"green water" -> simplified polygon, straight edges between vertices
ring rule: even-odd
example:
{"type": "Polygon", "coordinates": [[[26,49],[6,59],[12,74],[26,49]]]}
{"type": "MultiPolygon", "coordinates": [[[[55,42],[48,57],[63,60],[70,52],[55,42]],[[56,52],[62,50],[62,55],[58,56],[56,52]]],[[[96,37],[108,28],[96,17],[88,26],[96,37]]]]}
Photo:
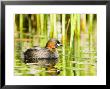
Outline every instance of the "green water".
{"type": "MultiPolygon", "coordinates": [[[[87,49],[89,48],[86,48],[82,47],[82,49],[80,53],[82,55],[79,57],[75,56],[73,51],[73,54],[70,54],[70,50],[68,45],[65,50],[64,48],[65,54],[63,54],[62,49],[63,49],[62,47],[58,48],[59,57],[58,62],[55,66],[56,69],[59,70],[60,70],[60,74],[56,74],[56,71],[52,72],[54,71],[50,71],[48,74],[48,71],[44,68],[31,64],[27,64],[23,63],[23,59],[20,57],[22,57],[23,47],[21,51],[20,49],[20,42],[16,42],[16,44],[15,49],[16,47],[15,54],[15,61],[14,74],[17,76],[92,76],[96,75],[96,51],[92,52],[87,52],[87,49]],[[91,54],[92,54],[92,57],[88,56],[91,54]]],[[[26,43],[22,44],[25,45],[26,43]]],[[[28,45],[29,43],[29,42],[27,43],[28,45]]],[[[25,51],[25,48],[24,49],[25,51]]]]}

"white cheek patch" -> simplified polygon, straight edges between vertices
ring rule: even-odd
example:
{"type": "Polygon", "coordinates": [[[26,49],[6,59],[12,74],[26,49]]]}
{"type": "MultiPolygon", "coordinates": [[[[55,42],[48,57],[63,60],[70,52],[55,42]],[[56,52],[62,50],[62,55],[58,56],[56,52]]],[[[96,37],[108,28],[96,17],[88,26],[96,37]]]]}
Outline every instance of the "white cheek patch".
{"type": "Polygon", "coordinates": [[[60,46],[60,44],[57,44],[57,46],[60,46]]]}

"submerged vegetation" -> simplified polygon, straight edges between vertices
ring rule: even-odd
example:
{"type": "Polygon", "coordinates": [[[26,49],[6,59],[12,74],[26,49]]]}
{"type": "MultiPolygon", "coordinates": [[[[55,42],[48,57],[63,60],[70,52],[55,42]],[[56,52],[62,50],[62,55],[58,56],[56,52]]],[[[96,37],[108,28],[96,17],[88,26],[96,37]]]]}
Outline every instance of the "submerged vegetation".
{"type": "Polygon", "coordinates": [[[14,74],[17,76],[46,76],[51,75],[51,70],[48,74],[48,71],[43,68],[39,67],[35,65],[29,64],[25,64],[23,61],[23,57],[22,55],[25,50],[32,47],[32,46],[36,46],[45,47],[45,45],[50,38],[57,38],[63,45],[63,47],[59,48],[58,47],[59,57],[59,61],[55,67],[61,71],[59,75],[56,76],[95,76],[97,72],[96,70],[97,68],[96,64],[97,60],[97,15],[95,14],[16,14],[14,20],[15,21],[14,26],[14,70],[14,74]]]}

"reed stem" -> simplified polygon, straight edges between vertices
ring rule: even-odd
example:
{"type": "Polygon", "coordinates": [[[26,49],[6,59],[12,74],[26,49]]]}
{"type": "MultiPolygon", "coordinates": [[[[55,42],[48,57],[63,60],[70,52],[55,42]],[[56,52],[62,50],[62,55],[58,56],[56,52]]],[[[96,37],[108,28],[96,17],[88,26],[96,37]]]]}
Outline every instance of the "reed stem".
{"type": "Polygon", "coordinates": [[[63,53],[62,51],[63,58],[62,56],[63,64],[63,74],[65,77],[66,73],[66,65],[65,52],[65,14],[62,14],[62,42],[63,46],[62,49],[63,53]]]}

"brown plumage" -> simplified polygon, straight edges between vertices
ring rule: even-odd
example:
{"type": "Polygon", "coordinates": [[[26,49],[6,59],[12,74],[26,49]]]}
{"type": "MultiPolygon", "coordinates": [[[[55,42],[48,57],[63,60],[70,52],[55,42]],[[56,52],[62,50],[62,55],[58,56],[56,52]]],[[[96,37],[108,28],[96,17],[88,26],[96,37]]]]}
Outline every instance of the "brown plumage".
{"type": "Polygon", "coordinates": [[[54,66],[58,61],[58,56],[59,58],[58,54],[57,49],[58,46],[62,46],[62,44],[56,39],[54,38],[49,40],[44,48],[41,48],[37,46],[34,47],[26,50],[24,53],[24,62],[27,63],[36,63],[37,65],[46,67],[47,66],[54,66]]]}

